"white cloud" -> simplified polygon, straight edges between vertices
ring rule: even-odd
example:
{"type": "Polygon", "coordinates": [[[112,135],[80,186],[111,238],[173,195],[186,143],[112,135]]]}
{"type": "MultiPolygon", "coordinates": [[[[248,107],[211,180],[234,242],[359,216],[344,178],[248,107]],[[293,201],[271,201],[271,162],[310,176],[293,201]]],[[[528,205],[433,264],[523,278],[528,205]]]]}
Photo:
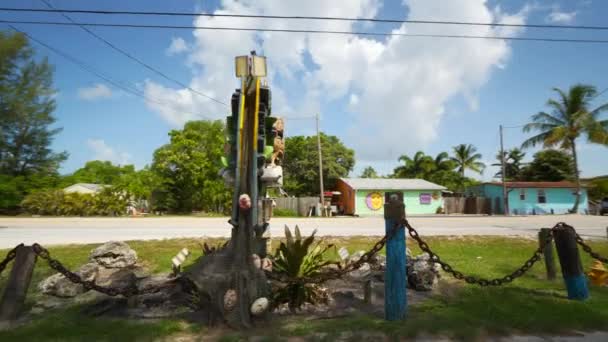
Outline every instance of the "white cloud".
{"type": "Polygon", "coordinates": [[[113,94],[111,89],[104,84],[98,83],[90,87],[78,88],[78,94],[79,98],[84,100],[91,101],[112,97],[113,94]]]}
{"type": "Polygon", "coordinates": [[[577,14],[577,12],[576,11],[568,12],[561,11],[559,7],[553,7],[551,12],[548,15],[546,19],[549,22],[559,24],[568,24],[573,23],[577,14]]]}
{"type": "Polygon", "coordinates": [[[93,154],[89,160],[99,160],[110,161],[115,164],[122,165],[128,164],[130,161],[132,156],[129,153],[116,151],[115,149],[106,144],[106,142],[102,139],[87,139],[87,146],[92,150],[93,154]]]}
{"type": "Polygon", "coordinates": [[[173,37],[170,46],[165,50],[166,55],[170,56],[178,54],[185,52],[189,50],[189,48],[186,42],[183,38],[179,37],[173,37]]]}
{"type": "MultiPolygon", "coordinates": [[[[394,160],[398,154],[411,153],[427,146],[438,138],[438,128],[444,115],[447,101],[456,96],[463,96],[475,110],[477,103],[477,92],[489,79],[493,70],[504,67],[512,50],[505,40],[422,38],[395,36],[379,39],[356,36],[262,32],[207,31],[200,30],[193,33],[195,39],[189,58],[194,77],[190,83],[191,87],[227,101],[238,83],[233,74],[233,58],[255,49],[268,57],[269,81],[275,94],[281,94],[281,99],[273,98],[274,112],[307,114],[322,111],[328,103],[345,103],[352,115],[348,119],[333,117],[334,112],[323,112],[325,120],[342,120],[344,127],[343,139],[356,149],[359,160],[394,160]]],[[[271,0],[223,0],[217,13],[301,15],[318,15],[350,17],[374,17],[382,4],[375,0],[354,0],[340,3],[322,0],[299,1],[271,0]]],[[[519,13],[505,13],[499,8],[490,8],[484,0],[452,1],[404,0],[408,17],[432,20],[453,20],[477,22],[525,23],[529,7],[524,7],[519,13]]],[[[153,104],[147,104],[173,125],[179,125],[193,117],[182,111],[202,112],[218,118],[224,116],[227,110],[206,99],[181,90],[169,89],[148,81],[145,94],[170,101],[180,108],[169,109],[153,104]]],[[[403,24],[393,32],[419,34],[506,35],[515,36],[522,33],[522,28],[499,28],[475,26],[461,27],[403,24]]],[[[239,19],[238,26],[249,27],[354,31],[354,23],[338,21],[264,21],[260,19],[239,19]]],[[[236,26],[235,19],[220,17],[199,17],[193,23],[198,26],[236,26]]],[[[401,16],[405,17],[405,7],[401,16]]]]}

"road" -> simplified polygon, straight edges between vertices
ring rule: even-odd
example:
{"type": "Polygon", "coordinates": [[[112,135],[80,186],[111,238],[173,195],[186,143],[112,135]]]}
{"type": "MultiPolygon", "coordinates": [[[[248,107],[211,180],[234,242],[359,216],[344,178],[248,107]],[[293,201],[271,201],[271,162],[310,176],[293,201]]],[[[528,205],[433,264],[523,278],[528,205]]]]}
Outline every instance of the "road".
{"type": "MultiPolygon", "coordinates": [[[[29,244],[36,242],[46,245],[78,243],[99,243],[111,240],[146,240],[191,237],[227,237],[230,233],[230,227],[225,218],[165,217],[133,218],[14,218],[0,217],[0,248],[8,248],[22,242],[29,244]]],[[[581,235],[588,238],[606,238],[606,227],[608,227],[608,216],[554,215],[554,216],[500,217],[466,217],[460,216],[412,217],[408,219],[422,236],[441,235],[490,235],[535,237],[540,227],[551,227],[556,223],[562,221],[574,226],[581,235]]],[[[272,218],[271,223],[271,236],[283,236],[283,225],[291,227],[298,225],[304,233],[309,233],[314,229],[318,229],[318,235],[333,236],[379,236],[384,234],[384,218],[272,218]]]]}

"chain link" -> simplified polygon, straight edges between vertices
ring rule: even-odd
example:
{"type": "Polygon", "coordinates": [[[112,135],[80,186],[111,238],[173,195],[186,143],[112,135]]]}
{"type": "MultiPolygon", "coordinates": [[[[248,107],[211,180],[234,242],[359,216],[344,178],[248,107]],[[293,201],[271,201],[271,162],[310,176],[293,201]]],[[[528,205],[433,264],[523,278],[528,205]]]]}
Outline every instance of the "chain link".
{"type": "Polygon", "coordinates": [[[7,253],[5,259],[0,262],[0,274],[3,272],[6,267],[12,260],[16,258],[16,253],[18,248],[25,246],[23,245],[25,244],[21,243],[7,253]]]}
{"type": "Polygon", "coordinates": [[[591,257],[604,263],[608,263],[608,258],[603,257],[599,254],[598,253],[593,251],[591,247],[585,243],[581,236],[577,233],[576,232],[573,227],[563,224],[568,228],[573,230],[575,234],[576,242],[581,246],[583,250],[591,256],[591,257]]]}
{"type": "Polygon", "coordinates": [[[121,295],[127,297],[157,292],[169,284],[163,286],[149,287],[141,290],[134,284],[125,287],[119,288],[105,287],[97,285],[94,281],[83,280],[79,274],[72,272],[56,259],[52,258],[48,250],[36,243],[32,245],[34,251],[39,257],[47,262],[51,268],[64,276],[73,283],[82,285],[87,290],[93,290],[111,296],[121,295]]]}
{"type": "MultiPolygon", "coordinates": [[[[470,276],[466,276],[461,272],[456,270],[449,264],[441,259],[436,253],[432,251],[427,243],[421,238],[416,230],[410,225],[408,221],[404,219],[402,223],[408,230],[409,234],[418,244],[421,250],[429,255],[432,261],[440,265],[445,272],[451,274],[455,279],[462,280],[470,284],[475,284],[481,286],[498,286],[509,283],[525,274],[537,262],[541,259],[542,252],[546,246],[550,244],[553,239],[553,235],[549,234],[543,245],[538,247],[530,258],[524,262],[522,266],[511,273],[501,278],[489,279],[481,278],[469,275],[470,276]]],[[[552,232],[557,229],[568,226],[563,223],[558,223],[550,230],[552,232]]]]}

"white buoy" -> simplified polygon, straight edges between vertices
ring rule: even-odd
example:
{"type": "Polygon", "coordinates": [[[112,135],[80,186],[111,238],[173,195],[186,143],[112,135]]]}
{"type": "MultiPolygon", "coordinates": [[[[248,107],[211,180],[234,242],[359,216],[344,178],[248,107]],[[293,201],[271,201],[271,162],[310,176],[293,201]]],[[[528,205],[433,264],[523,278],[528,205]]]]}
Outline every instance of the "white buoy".
{"type": "Polygon", "coordinates": [[[262,297],[257,299],[252,303],[250,310],[252,315],[256,316],[262,314],[267,310],[269,306],[269,302],[267,298],[266,297],[262,297]]]}

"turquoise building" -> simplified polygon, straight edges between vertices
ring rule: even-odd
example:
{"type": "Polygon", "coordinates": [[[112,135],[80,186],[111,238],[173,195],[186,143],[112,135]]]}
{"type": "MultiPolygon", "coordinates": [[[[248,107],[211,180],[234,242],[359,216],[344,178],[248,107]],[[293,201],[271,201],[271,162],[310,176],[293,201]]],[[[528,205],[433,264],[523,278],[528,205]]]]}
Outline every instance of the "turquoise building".
{"type": "Polygon", "coordinates": [[[375,178],[341,178],[337,181],[336,188],[340,195],[338,206],[343,214],[349,215],[366,216],[383,216],[384,212],[384,204],[387,191],[391,193],[397,192],[402,194],[406,210],[406,214],[436,214],[439,208],[443,208],[443,200],[442,193],[446,188],[437,184],[432,183],[422,179],[397,179],[375,178]]]}
{"type": "MultiPolygon", "coordinates": [[[[574,204],[576,195],[576,185],[571,182],[564,181],[560,182],[506,182],[509,213],[513,215],[567,214],[574,204]]],[[[466,192],[466,196],[473,196],[490,198],[492,203],[492,213],[503,214],[504,210],[503,190],[502,183],[492,182],[469,187],[466,192]]],[[[582,214],[587,213],[588,209],[588,203],[587,190],[582,187],[578,212],[582,214]]]]}

